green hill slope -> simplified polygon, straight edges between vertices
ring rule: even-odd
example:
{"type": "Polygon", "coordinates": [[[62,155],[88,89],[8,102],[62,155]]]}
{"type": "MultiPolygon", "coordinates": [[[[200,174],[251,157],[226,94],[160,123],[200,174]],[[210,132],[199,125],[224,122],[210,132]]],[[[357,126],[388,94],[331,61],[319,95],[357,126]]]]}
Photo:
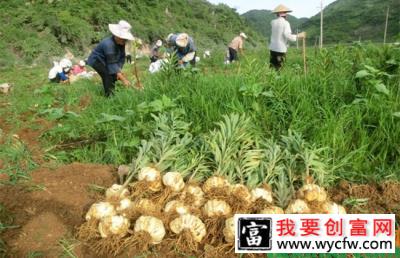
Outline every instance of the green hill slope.
{"type": "MultiPolygon", "coordinates": [[[[352,42],[360,39],[364,41],[369,40],[376,42],[382,42],[383,38],[386,15],[386,8],[390,6],[390,13],[388,27],[387,42],[393,41],[400,36],[400,0],[337,0],[325,8],[324,13],[324,41],[327,43],[352,42]]],[[[259,32],[263,35],[269,37],[270,33],[270,21],[276,16],[267,10],[252,10],[242,15],[255,30],[259,32]]],[[[294,32],[298,29],[307,31],[309,41],[315,42],[320,33],[320,13],[309,19],[305,18],[299,19],[289,15],[289,21],[294,32]]]]}
{"type": "Polygon", "coordinates": [[[147,43],[159,38],[165,38],[169,33],[174,32],[186,31],[195,37],[196,44],[202,47],[212,48],[216,45],[227,45],[233,36],[244,30],[250,37],[247,46],[255,46],[263,39],[258,33],[252,30],[234,10],[225,5],[213,5],[204,0],[137,0],[133,1],[123,0],[116,0],[112,1],[102,0],[13,0],[0,2],[0,10],[2,14],[0,18],[0,67],[12,64],[16,62],[29,62],[41,60],[48,60],[53,56],[62,56],[65,52],[64,48],[68,47],[77,53],[85,53],[97,42],[108,34],[107,23],[116,23],[120,19],[124,19],[132,24],[134,35],[140,37],[147,43]]]}
{"type": "MultiPolygon", "coordinates": [[[[393,41],[400,32],[400,0],[338,0],[325,8],[324,15],[324,41],[327,43],[346,42],[350,42],[358,40],[369,40],[379,42],[383,41],[384,30],[386,15],[386,8],[390,6],[390,13],[388,27],[388,41],[393,41]]],[[[303,25],[307,32],[311,40],[319,36],[320,24],[320,18],[319,14],[306,21],[303,25]]]]}
{"type": "MultiPolygon", "coordinates": [[[[276,18],[276,16],[272,11],[266,10],[252,10],[242,14],[242,15],[253,29],[257,31],[267,38],[269,38],[271,33],[271,26],[270,24],[272,20],[276,18]]],[[[299,19],[293,16],[289,15],[288,17],[288,21],[290,22],[293,32],[295,32],[297,28],[299,29],[301,28],[301,24],[305,22],[308,18],[301,18],[299,19]]]]}

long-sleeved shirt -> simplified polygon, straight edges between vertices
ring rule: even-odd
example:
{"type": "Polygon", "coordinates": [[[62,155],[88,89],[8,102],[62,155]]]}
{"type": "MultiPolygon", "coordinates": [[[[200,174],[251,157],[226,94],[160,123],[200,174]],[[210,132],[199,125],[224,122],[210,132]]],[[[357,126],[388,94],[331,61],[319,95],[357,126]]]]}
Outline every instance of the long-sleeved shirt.
{"type": "Polygon", "coordinates": [[[233,49],[237,51],[240,49],[243,49],[243,41],[242,37],[238,36],[234,38],[228,46],[228,47],[233,49]]]}
{"type": "Polygon", "coordinates": [[[188,44],[185,48],[180,47],[176,44],[176,40],[178,36],[178,34],[172,35],[168,43],[172,46],[172,50],[176,53],[179,59],[181,59],[188,54],[194,52],[196,52],[196,47],[192,38],[193,37],[189,37],[188,44]]]}
{"type": "Polygon", "coordinates": [[[291,28],[289,23],[285,18],[281,17],[278,18],[271,21],[272,31],[270,44],[269,48],[270,50],[275,52],[286,53],[287,51],[288,41],[295,41],[297,40],[297,36],[292,34],[291,28]]]}
{"type": "Polygon", "coordinates": [[[100,42],[92,52],[89,57],[87,63],[92,67],[95,63],[97,61],[101,62],[107,69],[110,74],[116,74],[121,72],[123,66],[125,61],[125,47],[116,43],[113,36],[106,38],[100,42]]]}

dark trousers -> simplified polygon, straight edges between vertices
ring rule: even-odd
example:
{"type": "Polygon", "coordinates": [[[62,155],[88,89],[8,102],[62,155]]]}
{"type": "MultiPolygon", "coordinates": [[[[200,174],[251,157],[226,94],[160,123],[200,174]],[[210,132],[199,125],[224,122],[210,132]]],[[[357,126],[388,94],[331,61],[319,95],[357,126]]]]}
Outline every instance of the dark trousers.
{"type": "Polygon", "coordinates": [[[107,97],[112,96],[115,88],[115,83],[117,80],[117,75],[115,74],[109,74],[108,70],[107,69],[101,62],[97,61],[92,66],[95,71],[99,74],[102,80],[103,85],[105,94],[107,97]]]}
{"type": "Polygon", "coordinates": [[[132,62],[132,56],[130,55],[126,55],[126,62],[129,64],[133,63],[132,62]]]}
{"type": "Polygon", "coordinates": [[[277,70],[279,70],[283,65],[285,61],[286,57],[286,53],[282,53],[273,51],[270,51],[270,67],[274,67],[277,70]]]}
{"type": "Polygon", "coordinates": [[[154,56],[151,56],[150,59],[151,63],[157,62],[158,61],[158,57],[154,56]]]}
{"type": "Polygon", "coordinates": [[[232,48],[229,48],[229,62],[230,62],[238,60],[238,54],[236,50],[232,48]]]}

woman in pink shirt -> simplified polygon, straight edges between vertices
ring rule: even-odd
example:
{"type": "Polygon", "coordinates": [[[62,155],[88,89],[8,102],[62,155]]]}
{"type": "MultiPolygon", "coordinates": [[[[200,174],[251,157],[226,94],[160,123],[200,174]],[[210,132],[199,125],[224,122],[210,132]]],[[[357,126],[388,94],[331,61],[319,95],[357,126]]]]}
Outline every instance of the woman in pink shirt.
{"type": "Polygon", "coordinates": [[[84,73],[86,73],[86,66],[85,68],[86,64],[85,61],[81,60],[79,61],[79,65],[75,65],[72,69],[73,76],[74,75],[78,75],[84,73]]]}

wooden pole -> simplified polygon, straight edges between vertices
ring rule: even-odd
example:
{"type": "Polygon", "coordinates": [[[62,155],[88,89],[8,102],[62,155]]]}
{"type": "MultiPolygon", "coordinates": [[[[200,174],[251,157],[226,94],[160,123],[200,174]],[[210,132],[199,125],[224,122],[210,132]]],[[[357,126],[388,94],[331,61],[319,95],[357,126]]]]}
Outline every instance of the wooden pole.
{"type": "MultiPolygon", "coordinates": [[[[297,39],[296,41],[297,49],[299,49],[299,40],[297,39]]],[[[296,33],[299,34],[298,28],[297,30],[296,28],[296,33]]]]}
{"type": "Polygon", "coordinates": [[[302,40],[303,54],[303,58],[304,72],[305,76],[307,75],[307,71],[306,56],[306,41],[304,37],[302,40]]]}
{"type": "Polygon", "coordinates": [[[384,35],[384,44],[386,44],[387,30],[388,25],[389,11],[389,7],[387,7],[386,18],[385,26],[384,35]]]}
{"type": "Polygon", "coordinates": [[[133,72],[135,79],[136,77],[136,81],[135,85],[136,89],[142,90],[143,89],[143,85],[141,83],[138,70],[137,67],[137,61],[136,56],[138,47],[138,43],[134,41],[133,43],[132,41],[134,52],[133,50],[134,62],[134,67],[133,72]]]}
{"type": "Polygon", "coordinates": [[[320,48],[324,47],[323,46],[323,18],[324,20],[323,11],[323,0],[321,0],[321,10],[320,15],[321,13],[320,22],[320,48]]]}

